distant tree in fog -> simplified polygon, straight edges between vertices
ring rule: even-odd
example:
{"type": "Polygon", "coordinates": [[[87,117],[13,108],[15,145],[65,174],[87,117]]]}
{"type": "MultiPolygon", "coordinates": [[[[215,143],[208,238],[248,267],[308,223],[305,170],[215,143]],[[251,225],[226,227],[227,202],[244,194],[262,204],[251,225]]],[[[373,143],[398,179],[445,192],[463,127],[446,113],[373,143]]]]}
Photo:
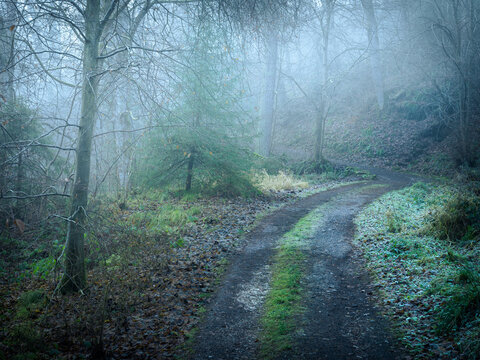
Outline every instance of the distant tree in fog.
{"type": "Polygon", "coordinates": [[[382,57],[381,58],[379,39],[378,30],[379,32],[373,0],[361,0],[362,6],[365,14],[368,39],[368,45],[370,56],[371,75],[373,80],[379,109],[383,109],[385,100],[384,97],[384,85],[382,57]]]}
{"type": "MultiPolygon", "coordinates": [[[[453,85],[454,92],[450,92],[437,87],[444,101],[454,107],[455,131],[458,142],[458,154],[460,162],[470,165],[474,164],[479,146],[477,129],[480,120],[480,3],[475,0],[433,0],[430,4],[431,27],[437,43],[443,53],[446,72],[444,80],[453,85]]],[[[441,115],[448,118],[452,117],[451,113],[443,111],[441,115]]]]}

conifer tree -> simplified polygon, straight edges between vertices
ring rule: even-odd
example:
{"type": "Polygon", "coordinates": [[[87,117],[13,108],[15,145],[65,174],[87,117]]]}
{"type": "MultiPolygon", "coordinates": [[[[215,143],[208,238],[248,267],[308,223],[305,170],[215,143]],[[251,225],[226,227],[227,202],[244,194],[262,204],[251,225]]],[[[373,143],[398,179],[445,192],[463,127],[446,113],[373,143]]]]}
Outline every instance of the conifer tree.
{"type": "Polygon", "coordinates": [[[229,192],[236,185],[240,185],[244,190],[250,188],[244,175],[248,167],[249,144],[251,140],[250,131],[254,128],[246,115],[241,109],[241,103],[245,93],[241,85],[241,67],[238,59],[231,53],[231,49],[222,40],[221,29],[204,20],[196,29],[193,36],[187,34],[188,49],[181,60],[179,94],[176,100],[178,104],[169,117],[167,127],[160,117],[156,120],[160,128],[147,136],[142,164],[146,169],[146,176],[138,180],[147,185],[157,185],[161,182],[174,179],[184,182],[185,191],[191,190],[194,183],[215,188],[222,192],[229,192]]]}

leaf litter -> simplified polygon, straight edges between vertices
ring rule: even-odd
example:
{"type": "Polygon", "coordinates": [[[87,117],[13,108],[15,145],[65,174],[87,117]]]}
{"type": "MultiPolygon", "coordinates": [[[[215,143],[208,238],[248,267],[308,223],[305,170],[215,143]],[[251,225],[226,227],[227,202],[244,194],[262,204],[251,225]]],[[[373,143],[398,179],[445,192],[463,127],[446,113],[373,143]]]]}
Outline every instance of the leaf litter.
{"type": "Polygon", "coordinates": [[[166,203],[144,200],[121,209],[115,204],[97,212],[98,218],[94,233],[87,242],[91,263],[87,262],[88,289],[82,294],[62,296],[55,293],[59,275],[43,279],[36,277],[15,283],[1,278],[0,293],[4,306],[0,313],[3,325],[0,334],[0,350],[9,358],[17,354],[34,353],[38,359],[56,358],[63,359],[96,358],[123,359],[159,359],[183,357],[188,353],[190,340],[228,263],[228,259],[242,248],[245,234],[253,228],[260,217],[300,197],[331,187],[338,186],[338,182],[333,182],[307,189],[280,191],[267,197],[226,199],[220,198],[199,199],[187,202],[179,200],[166,200],[187,211],[195,207],[197,215],[191,217],[179,228],[152,235],[147,225],[131,218],[142,212],[156,211],[166,203]],[[18,301],[22,293],[40,290],[49,297],[47,305],[22,319],[17,316],[18,301]],[[17,325],[30,326],[41,339],[41,346],[28,350],[28,339],[17,338],[12,329],[17,325]]]}

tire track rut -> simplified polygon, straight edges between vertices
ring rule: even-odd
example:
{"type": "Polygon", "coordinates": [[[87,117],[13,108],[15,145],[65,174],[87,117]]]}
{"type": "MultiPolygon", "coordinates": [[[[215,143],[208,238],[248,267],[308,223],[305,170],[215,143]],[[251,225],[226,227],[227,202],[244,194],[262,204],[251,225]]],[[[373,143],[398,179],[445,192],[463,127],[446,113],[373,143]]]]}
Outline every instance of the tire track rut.
{"type": "Polygon", "coordinates": [[[254,359],[258,357],[258,335],[261,329],[259,321],[270,278],[270,267],[277,241],[304,216],[318,207],[328,203],[329,211],[325,213],[326,218],[308,245],[310,249],[307,258],[308,271],[303,284],[306,291],[304,298],[306,311],[298,320],[299,328],[294,336],[295,342],[294,348],[278,357],[282,359],[393,359],[401,356],[401,352],[395,349],[387,321],[380,316],[368,298],[371,292],[368,277],[361,262],[352,250],[350,243],[354,233],[353,218],[361,208],[384,193],[404,186],[413,181],[412,177],[380,170],[377,181],[366,184],[353,184],[319,193],[297,201],[265,217],[247,236],[245,248],[233,259],[223,281],[208,307],[205,319],[201,325],[195,339],[192,359],[254,359]]]}

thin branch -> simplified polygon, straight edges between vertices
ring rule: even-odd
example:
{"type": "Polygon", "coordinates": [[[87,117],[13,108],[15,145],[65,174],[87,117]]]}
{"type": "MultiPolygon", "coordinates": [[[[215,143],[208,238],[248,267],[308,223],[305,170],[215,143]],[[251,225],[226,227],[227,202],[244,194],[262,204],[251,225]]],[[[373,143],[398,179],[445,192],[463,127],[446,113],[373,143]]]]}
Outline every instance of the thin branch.
{"type": "Polygon", "coordinates": [[[38,147],[53,148],[66,151],[76,151],[76,149],[74,148],[66,148],[54,145],[45,144],[39,143],[30,143],[22,145],[20,141],[19,144],[10,144],[12,145],[4,144],[0,145],[0,148],[7,148],[5,149],[13,148],[17,148],[21,146],[28,147],[38,147]]]}
{"type": "Polygon", "coordinates": [[[130,47],[125,47],[118,49],[114,50],[107,54],[98,56],[97,59],[105,59],[113,56],[119,53],[130,50],[131,49],[138,49],[150,52],[159,53],[157,54],[162,54],[166,52],[171,52],[180,51],[180,49],[166,49],[160,50],[142,47],[140,46],[128,46],[130,47]]]}
{"type": "Polygon", "coordinates": [[[40,198],[44,197],[53,196],[70,197],[70,195],[69,194],[53,193],[38,194],[34,195],[16,196],[2,196],[4,195],[0,193],[0,199],[21,199],[19,200],[25,199],[40,198]]]}
{"type": "Polygon", "coordinates": [[[163,126],[160,125],[155,125],[157,126],[149,126],[137,129],[127,130],[114,130],[97,134],[92,137],[94,138],[110,134],[119,133],[131,133],[140,131],[147,130],[155,128],[159,128],[163,126]]]}
{"type": "Polygon", "coordinates": [[[40,59],[35,51],[29,41],[25,41],[25,42],[32,52],[36,59],[40,65],[43,71],[51,78],[55,81],[61,84],[72,88],[76,88],[77,86],[73,84],[68,83],[56,77],[52,74],[51,74],[49,70],[47,70],[43,63],[40,59]]]}
{"type": "MultiPolygon", "coordinates": [[[[112,1],[109,8],[106,13],[103,19],[101,20],[99,28],[99,33],[98,35],[102,34],[103,31],[113,12],[115,8],[118,4],[119,0],[112,0],[112,1]]],[[[124,3],[126,3],[124,6],[129,3],[129,0],[128,0],[124,3]]]]}

